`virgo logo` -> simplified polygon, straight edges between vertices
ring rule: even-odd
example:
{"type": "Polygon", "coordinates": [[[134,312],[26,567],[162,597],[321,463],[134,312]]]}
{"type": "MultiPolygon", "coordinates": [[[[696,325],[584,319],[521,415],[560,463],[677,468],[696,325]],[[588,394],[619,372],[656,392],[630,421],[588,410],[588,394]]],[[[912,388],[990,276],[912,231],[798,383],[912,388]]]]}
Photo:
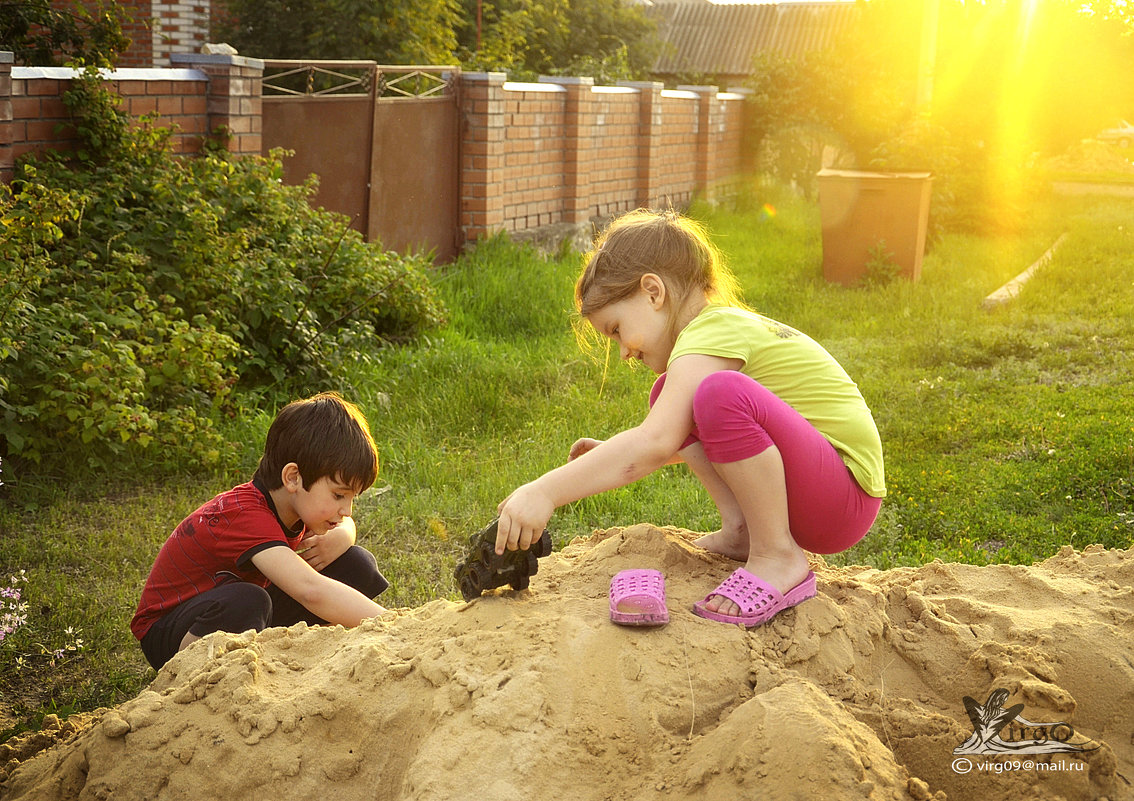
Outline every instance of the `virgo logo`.
{"type": "Polygon", "coordinates": [[[1020,715],[1024,708],[1024,704],[1016,704],[1006,709],[1002,708],[1009,695],[1008,690],[1000,688],[992,691],[983,707],[972,697],[963,697],[965,708],[974,728],[974,734],[953,750],[953,754],[1046,754],[1087,752],[1098,748],[1100,744],[1088,738],[1077,737],[1070,724],[1065,722],[1041,723],[1030,721],[1020,715]]]}

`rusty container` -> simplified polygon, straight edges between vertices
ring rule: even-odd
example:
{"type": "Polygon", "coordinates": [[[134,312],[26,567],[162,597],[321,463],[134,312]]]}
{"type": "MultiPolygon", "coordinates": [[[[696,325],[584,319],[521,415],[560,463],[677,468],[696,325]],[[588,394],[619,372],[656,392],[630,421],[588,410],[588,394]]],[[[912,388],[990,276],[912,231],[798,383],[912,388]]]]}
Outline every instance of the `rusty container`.
{"type": "Polygon", "coordinates": [[[859,283],[867,274],[867,265],[882,254],[894,264],[902,277],[915,281],[919,279],[926,238],[932,176],[930,172],[871,172],[852,170],[824,169],[817,173],[822,234],[823,274],[828,281],[850,286],[859,283]]]}

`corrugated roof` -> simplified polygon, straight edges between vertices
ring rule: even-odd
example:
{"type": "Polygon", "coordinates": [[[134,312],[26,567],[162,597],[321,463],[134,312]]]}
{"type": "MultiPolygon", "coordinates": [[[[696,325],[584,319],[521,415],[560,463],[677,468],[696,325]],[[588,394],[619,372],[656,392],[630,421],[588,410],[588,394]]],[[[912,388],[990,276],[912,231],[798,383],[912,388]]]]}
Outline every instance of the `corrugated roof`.
{"type": "Polygon", "coordinates": [[[654,67],[654,72],[660,74],[744,75],[750,73],[754,56],[761,51],[774,51],[789,57],[799,57],[809,52],[829,47],[837,34],[848,26],[857,12],[855,3],[842,2],[822,3],[723,4],[684,0],[656,1],[647,12],[658,21],[658,34],[666,44],[654,67]]]}

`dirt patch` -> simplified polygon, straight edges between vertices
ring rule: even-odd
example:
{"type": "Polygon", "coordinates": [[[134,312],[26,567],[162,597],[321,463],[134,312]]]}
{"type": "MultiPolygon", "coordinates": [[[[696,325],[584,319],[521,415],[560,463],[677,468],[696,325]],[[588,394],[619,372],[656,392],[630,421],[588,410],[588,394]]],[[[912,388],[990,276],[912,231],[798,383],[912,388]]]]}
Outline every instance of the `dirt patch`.
{"type": "Polygon", "coordinates": [[[503,591],[467,604],[439,601],[371,621],[355,629],[294,627],[250,635],[212,635],[176,657],[138,697],[106,713],[90,729],[22,764],[0,788],[5,798],[185,799],[203,797],[371,799],[798,799],[1130,799],[1134,765],[1134,671],[1129,644],[1134,621],[1134,551],[1065,550],[1038,565],[981,567],[939,563],[882,572],[865,568],[829,568],[816,561],[820,595],[752,632],[696,618],[687,610],[736,565],[693,548],[686,533],[641,525],[599,533],[545,559],[528,592],[503,591]],[[955,750],[974,735],[964,697],[982,705],[997,688],[1009,691],[1004,707],[1022,704],[1019,720],[1065,724],[1079,752],[1030,756],[1031,768],[1005,769],[1006,757],[971,754],[968,774],[954,770],[955,750]],[[619,628],[606,617],[609,577],[627,567],[657,568],[668,576],[670,625],[653,631],[619,628]]]}

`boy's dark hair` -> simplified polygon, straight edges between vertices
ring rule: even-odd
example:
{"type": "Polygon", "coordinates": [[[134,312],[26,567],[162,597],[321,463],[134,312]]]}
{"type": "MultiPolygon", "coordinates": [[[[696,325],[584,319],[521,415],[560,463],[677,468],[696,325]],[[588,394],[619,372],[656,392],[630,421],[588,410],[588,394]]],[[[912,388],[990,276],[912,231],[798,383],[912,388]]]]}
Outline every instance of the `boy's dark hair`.
{"type": "Polygon", "coordinates": [[[373,484],[378,474],[378,454],[366,420],[359,408],[333,392],[324,392],[303,400],[293,401],[281,410],[269,428],[263,453],[254,477],[269,491],[282,487],[282,468],[291,461],[297,464],[305,488],[310,489],[320,478],[329,477],[347,484],[361,492],[373,484]]]}

